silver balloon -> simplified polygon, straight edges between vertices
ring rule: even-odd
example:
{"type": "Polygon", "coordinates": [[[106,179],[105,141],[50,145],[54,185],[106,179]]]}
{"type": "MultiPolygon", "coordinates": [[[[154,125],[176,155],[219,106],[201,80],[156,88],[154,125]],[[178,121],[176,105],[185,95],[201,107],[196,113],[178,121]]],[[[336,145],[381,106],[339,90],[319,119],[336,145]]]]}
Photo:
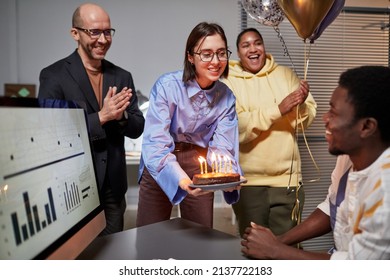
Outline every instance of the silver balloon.
{"type": "Polygon", "coordinates": [[[285,15],[284,13],[278,4],[276,0],[241,0],[241,4],[250,17],[256,21],[264,25],[271,26],[278,26],[280,22],[284,21],[285,15]]]}

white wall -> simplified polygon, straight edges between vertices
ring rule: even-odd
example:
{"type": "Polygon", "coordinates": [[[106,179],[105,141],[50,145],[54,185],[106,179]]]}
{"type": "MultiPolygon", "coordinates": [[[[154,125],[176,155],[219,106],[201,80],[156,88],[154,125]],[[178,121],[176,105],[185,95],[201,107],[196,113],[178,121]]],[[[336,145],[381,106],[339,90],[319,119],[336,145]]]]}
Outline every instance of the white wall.
{"type": "MultiPolygon", "coordinates": [[[[211,21],[219,23],[223,26],[232,47],[239,28],[238,23],[238,0],[97,0],[94,2],[103,6],[111,16],[112,25],[117,31],[113,39],[113,43],[106,58],[116,64],[128,70],[133,74],[136,88],[148,95],[153,83],[162,73],[182,68],[186,40],[192,28],[201,21],[211,21]]],[[[75,8],[85,1],[71,0],[2,0],[0,4],[0,16],[2,44],[0,55],[1,62],[0,69],[0,95],[3,95],[3,83],[31,83],[39,85],[39,73],[42,68],[69,54],[77,47],[69,33],[72,14],[75,8]]]]}
{"type": "MultiPolygon", "coordinates": [[[[188,35],[192,28],[200,21],[212,21],[221,24],[225,31],[235,58],[234,44],[239,28],[238,0],[95,0],[111,14],[112,26],[117,29],[112,46],[107,56],[109,60],[133,73],[136,88],[148,96],[151,87],[158,76],[165,72],[182,68],[185,43],[188,35]]],[[[73,0],[0,0],[0,34],[1,38],[0,65],[0,96],[4,94],[3,83],[30,83],[39,85],[38,77],[41,69],[59,59],[68,55],[76,48],[76,44],[70,36],[71,18],[74,9],[85,1],[73,0]]],[[[346,6],[389,7],[390,0],[346,0],[346,6]]]]}

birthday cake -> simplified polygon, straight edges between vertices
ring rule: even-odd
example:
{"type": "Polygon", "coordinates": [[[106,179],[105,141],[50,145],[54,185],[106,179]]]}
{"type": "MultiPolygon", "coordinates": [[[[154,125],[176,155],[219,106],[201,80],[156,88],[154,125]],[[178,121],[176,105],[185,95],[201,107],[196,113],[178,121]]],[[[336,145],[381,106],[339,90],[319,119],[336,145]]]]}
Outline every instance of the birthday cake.
{"type": "Polygon", "coordinates": [[[213,172],[211,173],[195,174],[192,180],[194,185],[206,185],[221,184],[240,181],[240,174],[236,173],[218,173],[213,172]]]}

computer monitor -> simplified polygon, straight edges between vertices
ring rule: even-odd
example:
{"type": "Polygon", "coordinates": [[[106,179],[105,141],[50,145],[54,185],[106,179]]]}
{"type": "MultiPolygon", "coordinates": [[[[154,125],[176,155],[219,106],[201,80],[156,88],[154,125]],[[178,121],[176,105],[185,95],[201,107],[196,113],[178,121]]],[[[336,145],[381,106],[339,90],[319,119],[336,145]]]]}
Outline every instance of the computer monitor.
{"type": "Polygon", "coordinates": [[[0,259],[75,259],[105,227],[104,212],[100,203],[99,194],[89,138],[85,111],[74,103],[57,100],[40,100],[33,98],[12,98],[0,97],[0,259]]]}

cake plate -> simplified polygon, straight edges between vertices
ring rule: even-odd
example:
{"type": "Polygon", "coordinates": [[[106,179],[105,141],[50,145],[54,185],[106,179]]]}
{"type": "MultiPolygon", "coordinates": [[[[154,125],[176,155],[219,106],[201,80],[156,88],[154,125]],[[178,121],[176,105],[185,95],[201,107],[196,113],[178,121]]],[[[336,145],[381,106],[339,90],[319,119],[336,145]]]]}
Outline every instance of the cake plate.
{"type": "Polygon", "coordinates": [[[245,179],[241,179],[240,181],[232,182],[221,184],[202,185],[200,185],[190,184],[189,186],[193,188],[200,188],[204,190],[223,190],[229,188],[234,187],[241,184],[245,183],[248,181],[245,179]]]}

